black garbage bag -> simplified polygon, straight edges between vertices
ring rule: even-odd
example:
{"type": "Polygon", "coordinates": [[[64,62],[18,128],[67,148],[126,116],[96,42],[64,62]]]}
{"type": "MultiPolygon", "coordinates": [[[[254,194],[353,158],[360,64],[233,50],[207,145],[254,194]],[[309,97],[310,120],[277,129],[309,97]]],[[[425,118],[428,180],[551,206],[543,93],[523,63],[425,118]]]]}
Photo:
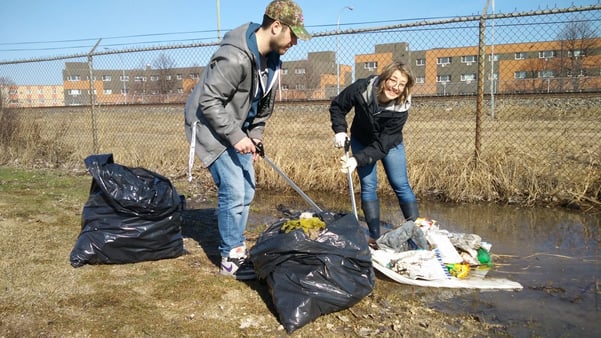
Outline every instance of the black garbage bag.
{"type": "Polygon", "coordinates": [[[131,168],[113,163],[112,153],[88,156],[84,162],[93,179],[88,199],[83,208],[82,217],[81,232],[70,255],[70,262],[73,267],[80,267],[86,264],[111,264],[130,263],[178,257],[184,253],[183,240],[181,229],[183,220],[182,213],[184,201],[183,196],[178,195],[175,188],[167,178],[143,168],[131,168]]]}
{"type": "Polygon", "coordinates": [[[249,252],[250,258],[259,277],[266,280],[281,323],[289,334],[322,315],[338,311],[352,306],[374,290],[375,278],[367,241],[353,214],[343,215],[324,212],[318,216],[327,224],[325,230],[314,240],[309,238],[302,229],[298,229],[287,233],[280,231],[285,220],[274,223],[263,232],[249,252]]]}

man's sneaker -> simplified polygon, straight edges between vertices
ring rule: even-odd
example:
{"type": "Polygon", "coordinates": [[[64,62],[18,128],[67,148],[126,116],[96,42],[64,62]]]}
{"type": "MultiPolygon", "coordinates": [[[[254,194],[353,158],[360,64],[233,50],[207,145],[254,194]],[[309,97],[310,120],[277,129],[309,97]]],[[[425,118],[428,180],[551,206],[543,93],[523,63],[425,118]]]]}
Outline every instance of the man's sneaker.
{"type": "Polygon", "coordinates": [[[256,279],[256,273],[253,265],[247,257],[240,258],[222,257],[220,269],[220,274],[222,275],[234,277],[238,280],[249,280],[256,279]]]}
{"type": "Polygon", "coordinates": [[[248,259],[247,255],[246,246],[241,246],[230,250],[229,257],[222,257],[220,269],[220,274],[233,277],[239,280],[247,280],[256,279],[256,274],[252,262],[248,259]]]}

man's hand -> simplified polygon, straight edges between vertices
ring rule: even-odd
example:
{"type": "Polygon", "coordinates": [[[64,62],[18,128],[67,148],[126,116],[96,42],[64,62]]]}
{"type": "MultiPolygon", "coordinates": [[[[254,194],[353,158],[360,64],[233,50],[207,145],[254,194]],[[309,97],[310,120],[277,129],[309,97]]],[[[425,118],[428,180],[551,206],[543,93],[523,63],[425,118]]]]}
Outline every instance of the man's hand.
{"type": "Polygon", "coordinates": [[[334,146],[337,148],[341,148],[345,146],[345,143],[348,137],[346,133],[344,132],[340,132],[342,133],[336,133],[334,139],[334,146]]]}
{"type": "Polygon", "coordinates": [[[351,157],[347,158],[346,156],[342,156],[340,159],[341,165],[341,172],[346,173],[351,173],[355,170],[357,166],[357,162],[355,158],[351,157]]]}
{"type": "Polygon", "coordinates": [[[256,149],[254,144],[252,140],[248,137],[244,137],[244,138],[234,145],[234,147],[238,153],[243,154],[247,154],[256,153],[256,149]]]}

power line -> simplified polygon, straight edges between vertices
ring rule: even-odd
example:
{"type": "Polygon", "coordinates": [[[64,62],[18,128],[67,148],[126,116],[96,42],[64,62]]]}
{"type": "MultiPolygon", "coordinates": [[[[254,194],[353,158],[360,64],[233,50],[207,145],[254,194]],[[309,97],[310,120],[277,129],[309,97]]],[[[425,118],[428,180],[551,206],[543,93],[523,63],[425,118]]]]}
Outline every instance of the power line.
{"type": "MultiPolygon", "coordinates": [[[[147,37],[159,36],[178,35],[195,34],[202,33],[209,33],[216,32],[216,30],[207,30],[203,31],[178,32],[162,33],[158,33],[144,34],[121,36],[116,36],[104,38],[102,40],[126,39],[134,38],[147,37]]],[[[16,42],[0,42],[0,46],[7,45],[13,45],[36,44],[42,44],[65,43],[75,42],[92,41],[96,42],[99,38],[84,38],[80,39],[55,40],[43,41],[38,41],[16,42]]]]}

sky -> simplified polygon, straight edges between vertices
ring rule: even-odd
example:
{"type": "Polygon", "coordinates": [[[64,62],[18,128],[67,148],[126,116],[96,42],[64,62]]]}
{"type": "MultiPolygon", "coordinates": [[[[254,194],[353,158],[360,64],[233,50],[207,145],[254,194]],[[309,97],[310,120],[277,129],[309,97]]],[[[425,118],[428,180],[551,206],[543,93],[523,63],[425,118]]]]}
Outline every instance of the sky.
{"type": "MultiPolygon", "coordinates": [[[[227,31],[249,21],[260,22],[269,0],[78,0],[2,0],[0,11],[0,61],[22,60],[69,55],[89,52],[100,39],[98,48],[118,49],[199,42],[206,43],[216,42],[227,31]]],[[[322,32],[335,31],[338,23],[341,29],[382,26],[396,23],[481,14],[488,0],[311,0],[296,0],[303,9],[306,27],[309,32],[322,32]]],[[[489,13],[506,13],[601,4],[601,0],[489,0],[489,13]]]]}

